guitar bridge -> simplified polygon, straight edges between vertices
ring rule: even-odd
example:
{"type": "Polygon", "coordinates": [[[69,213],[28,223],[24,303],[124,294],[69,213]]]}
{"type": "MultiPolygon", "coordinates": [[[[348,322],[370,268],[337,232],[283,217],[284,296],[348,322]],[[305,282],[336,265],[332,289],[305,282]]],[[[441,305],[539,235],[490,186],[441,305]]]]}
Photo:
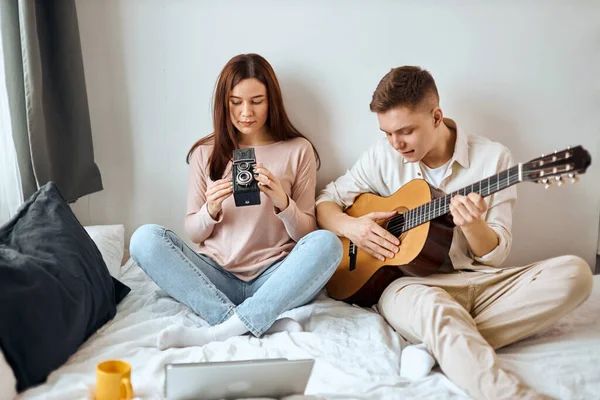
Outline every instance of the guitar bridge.
{"type": "Polygon", "coordinates": [[[356,267],[357,248],[355,244],[351,242],[350,243],[348,253],[348,255],[350,259],[349,267],[349,271],[353,271],[356,267]]]}

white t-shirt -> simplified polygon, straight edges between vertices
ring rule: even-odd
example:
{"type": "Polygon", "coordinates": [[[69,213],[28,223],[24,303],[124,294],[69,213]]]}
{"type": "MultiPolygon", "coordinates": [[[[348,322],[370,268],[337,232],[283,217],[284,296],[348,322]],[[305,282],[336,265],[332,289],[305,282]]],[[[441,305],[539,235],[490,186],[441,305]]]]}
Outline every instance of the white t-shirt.
{"type": "Polygon", "coordinates": [[[439,188],[441,183],[445,176],[447,170],[452,160],[452,158],[441,166],[433,169],[429,167],[423,163],[421,163],[422,170],[424,175],[424,179],[431,185],[436,188],[439,188]]]}

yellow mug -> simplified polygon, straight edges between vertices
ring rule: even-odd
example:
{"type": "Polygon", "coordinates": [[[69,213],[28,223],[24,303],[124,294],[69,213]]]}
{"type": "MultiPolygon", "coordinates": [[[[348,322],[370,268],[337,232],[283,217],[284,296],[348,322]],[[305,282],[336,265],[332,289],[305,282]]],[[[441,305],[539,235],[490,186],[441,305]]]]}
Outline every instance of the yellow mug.
{"type": "Polygon", "coordinates": [[[129,363],[118,360],[108,360],[97,365],[96,372],[97,383],[96,388],[96,400],[110,400],[133,399],[133,389],[130,381],[131,367],[129,363]]]}

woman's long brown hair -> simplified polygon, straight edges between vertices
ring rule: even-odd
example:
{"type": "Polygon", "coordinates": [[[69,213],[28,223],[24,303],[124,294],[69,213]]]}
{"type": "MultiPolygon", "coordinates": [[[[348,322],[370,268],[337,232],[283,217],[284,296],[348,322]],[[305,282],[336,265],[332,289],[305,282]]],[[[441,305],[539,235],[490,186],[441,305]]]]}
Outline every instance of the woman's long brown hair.
{"type": "MultiPolygon", "coordinates": [[[[242,54],[234,57],[227,63],[219,75],[215,90],[213,102],[213,122],[214,132],[196,142],[189,151],[185,161],[189,163],[192,153],[198,146],[213,141],[213,149],[209,160],[210,170],[210,177],[213,181],[221,179],[227,165],[233,155],[233,150],[238,148],[237,139],[237,131],[231,122],[229,106],[229,96],[233,88],[243,79],[256,78],[266,86],[268,103],[268,115],[266,123],[274,140],[281,141],[299,137],[309,140],[295,128],[290,121],[285,110],[279,84],[271,65],[261,56],[257,54],[242,54]]],[[[311,142],[319,167],[320,161],[318,153],[311,142]]]]}

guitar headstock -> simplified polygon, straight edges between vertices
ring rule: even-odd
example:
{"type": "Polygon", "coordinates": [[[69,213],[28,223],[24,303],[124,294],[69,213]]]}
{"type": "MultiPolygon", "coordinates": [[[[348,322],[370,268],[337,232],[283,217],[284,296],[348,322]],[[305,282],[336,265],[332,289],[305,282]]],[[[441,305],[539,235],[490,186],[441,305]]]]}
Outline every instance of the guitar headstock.
{"type": "Polygon", "coordinates": [[[580,146],[577,146],[572,148],[568,147],[567,149],[560,151],[554,151],[553,153],[536,158],[522,165],[522,181],[529,181],[544,184],[547,189],[552,183],[556,183],[560,186],[565,180],[569,180],[573,183],[578,182],[578,175],[583,174],[591,163],[591,157],[587,150],[580,146]]]}

